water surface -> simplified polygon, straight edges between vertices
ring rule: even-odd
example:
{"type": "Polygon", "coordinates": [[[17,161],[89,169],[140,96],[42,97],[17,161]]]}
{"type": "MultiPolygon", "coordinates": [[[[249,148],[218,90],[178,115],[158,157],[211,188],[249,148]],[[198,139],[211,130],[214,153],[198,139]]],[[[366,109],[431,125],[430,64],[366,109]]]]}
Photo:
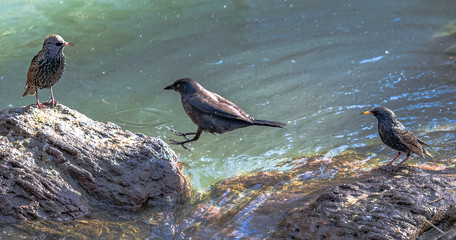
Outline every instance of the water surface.
{"type": "MultiPolygon", "coordinates": [[[[452,0],[432,1],[427,0],[387,1],[292,1],[288,0],[266,1],[127,1],[80,0],[70,1],[1,1],[0,9],[0,109],[34,104],[34,97],[19,98],[24,89],[26,73],[31,59],[40,50],[44,37],[55,32],[77,46],[66,47],[67,67],[64,76],[54,88],[55,97],[62,103],[99,121],[111,121],[128,130],[152,136],[178,138],[169,132],[168,127],[185,132],[195,131],[196,127],[183,111],[178,93],[162,90],[178,78],[191,77],[207,88],[233,101],[254,117],[287,122],[287,129],[252,127],[238,130],[221,135],[203,134],[199,141],[189,144],[191,152],[175,146],[195,187],[203,190],[218,180],[251,171],[270,170],[286,170],[294,167],[291,160],[322,153],[330,158],[346,151],[361,152],[367,156],[359,164],[377,165],[386,163],[397,154],[384,146],[377,135],[375,118],[359,113],[381,105],[391,108],[403,123],[432,146],[435,160],[425,161],[415,156],[409,163],[417,165],[438,164],[454,168],[456,135],[455,82],[456,65],[449,50],[455,38],[436,38],[456,16],[456,2],[452,0]]],[[[43,102],[50,96],[48,90],[40,90],[40,98],[43,102]]]]}

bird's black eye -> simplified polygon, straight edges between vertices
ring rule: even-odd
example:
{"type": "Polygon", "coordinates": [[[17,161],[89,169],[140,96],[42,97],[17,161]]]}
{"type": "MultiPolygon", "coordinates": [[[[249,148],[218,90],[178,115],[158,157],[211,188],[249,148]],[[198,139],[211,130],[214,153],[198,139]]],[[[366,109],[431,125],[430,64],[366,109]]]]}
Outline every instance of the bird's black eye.
{"type": "Polygon", "coordinates": [[[58,42],[54,44],[57,46],[62,46],[63,44],[64,43],[58,42]]]}

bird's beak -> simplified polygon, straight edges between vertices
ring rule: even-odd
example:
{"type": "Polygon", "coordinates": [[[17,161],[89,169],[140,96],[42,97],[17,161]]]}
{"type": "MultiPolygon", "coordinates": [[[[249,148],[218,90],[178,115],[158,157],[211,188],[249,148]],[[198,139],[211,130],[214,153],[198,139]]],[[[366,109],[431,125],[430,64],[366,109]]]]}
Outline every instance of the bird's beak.
{"type": "Polygon", "coordinates": [[[66,42],[62,45],[67,46],[72,46],[75,44],[72,43],[66,42]]]}
{"type": "Polygon", "coordinates": [[[174,90],[174,89],[173,85],[170,85],[166,87],[165,86],[164,90],[174,90]]]}
{"type": "Polygon", "coordinates": [[[367,114],[372,115],[374,114],[370,111],[365,111],[360,114],[367,114]]]}

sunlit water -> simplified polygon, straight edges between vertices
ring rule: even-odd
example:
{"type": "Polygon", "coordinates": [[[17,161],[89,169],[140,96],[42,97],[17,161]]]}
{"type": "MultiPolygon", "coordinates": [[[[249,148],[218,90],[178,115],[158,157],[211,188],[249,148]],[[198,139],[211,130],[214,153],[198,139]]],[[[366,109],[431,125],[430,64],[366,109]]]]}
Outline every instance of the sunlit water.
{"type": "MultiPolygon", "coordinates": [[[[348,150],[367,153],[367,160],[384,164],[395,156],[395,152],[385,147],[378,138],[375,118],[359,113],[381,105],[391,108],[405,125],[434,147],[432,151],[437,163],[449,164],[455,160],[456,124],[455,116],[456,64],[445,51],[447,46],[434,37],[456,17],[456,1],[365,1],[239,1],[124,1],[80,0],[79,1],[0,1],[0,109],[34,104],[34,97],[19,98],[23,92],[30,60],[40,49],[45,36],[56,33],[77,46],[66,47],[67,66],[64,76],[54,88],[56,100],[98,121],[112,121],[125,129],[157,137],[179,138],[169,132],[168,127],[185,132],[195,131],[196,127],[183,111],[178,93],[162,90],[178,78],[191,77],[207,88],[233,101],[254,117],[287,122],[288,128],[280,129],[254,126],[219,135],[205,134],[198,141],[188,145],[193,151],[187,151],[178,146],[173,147],[180,157],[196,188],[205,189],[217,180],[252,171],[290,168],[284,161],[316,154],[336,155],[348,150]]],[[[41,102],[49,98],[49,90],[40,90],[41,102]]],[[[409,162],[417,164],[426,162],[416,156],[409,162]]]]}

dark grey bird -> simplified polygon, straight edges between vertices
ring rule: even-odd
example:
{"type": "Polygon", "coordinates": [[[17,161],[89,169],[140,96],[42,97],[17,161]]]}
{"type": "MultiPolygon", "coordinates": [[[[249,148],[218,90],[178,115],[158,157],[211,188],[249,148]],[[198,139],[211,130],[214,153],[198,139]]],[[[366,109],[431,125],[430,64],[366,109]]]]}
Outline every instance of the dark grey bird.
{"type": "Polygon", "coordinates": [[[266,120],[258,120],[250,116],[239,107],[230,101],[222,97],[215,93],[209,91],[204,88],[197,82],[189,78],[177,79],[172,85],[163,88],[166,90],[173,90],[181,94],[181,99],[184,110],[191,119],[198,127],[196,132],[187,133],[183,133],[171,130],[176,135],[185,137],[187,141],[178,141],[169,139],[173,145],[174,144],[180,145],[186,149],[189,149],[183,144],[198,140],[202,132],[205,131],[212,133],[222,133],[240,128],[256,125],[283,128],[287,125],[281,122],[266,120]],[[188,135],[196,135],[191,139],[187,138],[188,135]]]}
{"type": "Polygon", "coordinates": [[[396,166],[399,166],[405,162],[409,159],[412,153],[415,153],[425,160],[426,160],[425,155],[433,157],[423,146],[430,146],[418,138],[401,123],[397,118],[393,111],[387,108],[382,106],[369,111],[362,112],[361,114],[369,114],[375,116],[378,120],[378,129],[379,135],[384,144],[393,149],[398,151],[398,155],[388,164],[392,165],[395,160],[403,153],[406,153],[406,158],[396,166]]]}
{"type": "Polygon", "coordinates": [[[27,80],[25,88],[26,89],[22,96],[32,95],[36,94],[36,103],[39,108],[45,107],[39,102],[38,95],[38,89],[50,88],[51,98],[49,102],[53,106],[58,103],[54,98],[52,88],[52,86],[58,82],[63,74],[65,66],[65,57],[63,51],[64,47],[67,46],[74,45],[71,43],[65,42],[61,36],[55,34],[46,37],[43,44],[42,48],[32,60],[27,75],[27,80]]]}

